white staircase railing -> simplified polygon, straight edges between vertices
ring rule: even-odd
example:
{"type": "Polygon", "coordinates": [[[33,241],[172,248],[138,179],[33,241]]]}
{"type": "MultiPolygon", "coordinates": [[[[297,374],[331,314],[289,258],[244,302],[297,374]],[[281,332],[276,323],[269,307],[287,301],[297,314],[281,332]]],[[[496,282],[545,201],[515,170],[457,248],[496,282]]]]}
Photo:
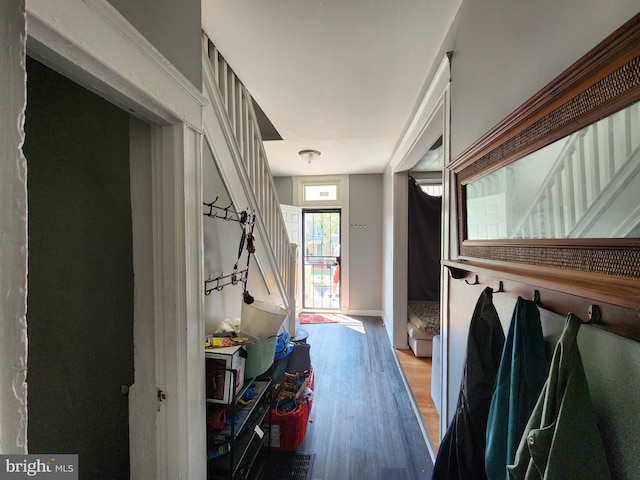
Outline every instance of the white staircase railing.
{"type": "MultiPolygon", "coordinates": [[[[560,238],[589,236],[589,225],[593,224],[593,218],[605,211],[608,205],[601,199],[612,196],[603,194],[620,183],[619,177],[628,176],[631,169],[630,163],[636,161],[638,157],[635,153],[640,145],[640,102],[629,107],[607,118],[582,129],[571,136],[566,143],[534,199],[511,236],[515,238],[560,238]]],[[[616,234],[624,236],[624,231],[616,234]]]]}
{"type": "Polygon", "coordinates": [[[291,306],[294,297],[293,292],[295,288],[295,257],[291,246],[265,151],[263,146],[261,133],[258,125],[251,95],[210,40],[204,34],[204,48],[209,61],[203,68],[211,68],[210,72],[217,86],[221,101],[227,113],[227,118],[220,121],[228,121],[236,143],[240,165],[236,165],[236,169],[242,172],[241,178],[245,192],[252,200],[252,206],[256,214],[256,224],[267,236],[265,244],[271,246],[271,251],[266,253],[277,268],[281,290],[287,298],[287,306],[291,306]]]}

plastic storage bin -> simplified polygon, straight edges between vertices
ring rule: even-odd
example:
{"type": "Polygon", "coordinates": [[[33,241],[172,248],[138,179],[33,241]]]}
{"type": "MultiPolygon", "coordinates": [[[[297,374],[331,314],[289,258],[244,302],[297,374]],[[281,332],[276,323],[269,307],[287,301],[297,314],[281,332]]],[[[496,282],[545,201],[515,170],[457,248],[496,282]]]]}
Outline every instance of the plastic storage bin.
{"type": "Polygon", "coordinates": [[[302,402],[295,411],[289,412],[277,412],[275,408],[271,410],[271,418],[270,446],[275,451],[294,452],[303,441],[306,435],[307,426],[309,418],[309,406],[306,402],[302,402]]]}
{"type": "Polygon", "coordinates": [[[241,315],[240,326],[242,331],[261,340],[276,336],[278,332],[289,312],[285,309],[275,305],[260,301],[255,301],[251,304],[247,304],[243,300],[241,308],[241,315]]]}
{"type": "Polygon", "coordinates": [[[247,357],[245,363],[244,378],[247,379],[258,376],[266,372],[274,361],[274,357],[277,337],[275,336],[254,343],[246,345],[246,349],[247,357]]]}

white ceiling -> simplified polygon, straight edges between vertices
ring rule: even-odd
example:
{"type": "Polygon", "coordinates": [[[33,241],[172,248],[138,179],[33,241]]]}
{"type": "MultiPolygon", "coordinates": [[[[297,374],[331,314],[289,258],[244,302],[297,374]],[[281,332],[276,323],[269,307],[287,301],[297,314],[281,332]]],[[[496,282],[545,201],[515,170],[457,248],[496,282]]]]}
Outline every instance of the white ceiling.
{"type": "Polygon", "coordinates": [[[418,102],[432,64],[441,60],[436,55],[462,0],[202,0],[203,28],[284,139],[264,142],[272,173],[276,176],[376,173],[383,172],[418,102]],[[309,165],[296,153],[303,149],[317,149],[323,154],[309,165]]]}

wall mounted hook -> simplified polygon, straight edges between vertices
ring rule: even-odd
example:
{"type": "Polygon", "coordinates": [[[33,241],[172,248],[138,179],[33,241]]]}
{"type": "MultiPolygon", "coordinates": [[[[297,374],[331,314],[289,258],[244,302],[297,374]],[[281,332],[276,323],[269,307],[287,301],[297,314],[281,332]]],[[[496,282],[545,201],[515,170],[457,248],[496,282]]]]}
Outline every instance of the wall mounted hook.
{"type": "Polygon", "coordinates": [[[473,282],[469,282],[469,281],[465,279],[465,282],[469,285],[476,285],[480,283],[477,274],[475,274],[473,282]]]}
{"type": "Polygon", "coordinates": [[[534,289],[532,298],[533,302],[537,305],[541,305],[542,304],[539,290],[535,289],[534,289]]]}
{"type": "Polygon", "coordinates": [[[589,306],[588,311],[588,321],[584,323],[587,323],[596,324],[601,322],[602,318],[602,314],[600,309],[598,305],[593,304],[589,306]]]}

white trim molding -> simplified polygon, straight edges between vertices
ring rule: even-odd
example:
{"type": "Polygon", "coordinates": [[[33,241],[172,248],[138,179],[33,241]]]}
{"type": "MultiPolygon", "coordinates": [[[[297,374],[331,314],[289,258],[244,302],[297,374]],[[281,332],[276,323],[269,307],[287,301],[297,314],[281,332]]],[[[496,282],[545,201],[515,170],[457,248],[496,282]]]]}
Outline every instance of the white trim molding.
{"type": "Polygon", "coordinates": [[[0,336],[0,454],[27,454],[27,325],[26,321],[27,301],[27,163],[21,149],[25,139],[24,124],[26,101],[25,40],[25,20],[24,1],[0,1],[0,49],[4,52],[0,56],[0,84],[2,88],[0,99],[0,273],[0,328],[3,332],[0,336]]]}
{"type": "Polygon", "coordinates": [[[27,14],[27,47],[30,55],[64,75],[136,116],[161,124],[184,122],[199,132],[201,121],[201,109],[209,101],[118,12],[105,0],[28,0],[26,4],[27,14]]]}
{"type": "Polygon", "coordinates": [[[449,55],[445,55],[436,72],[434,77],[417,107],[416,112],[408,124],[403,134],[395,148],[390,161],[392,171],[396,172],[410,169],[415,165],[435,142],[442,132],[432,128],[434,119],[444,113],[438,111],[443,105],[442,97],[450,81],[450,60],[449,55]]]}
{"type": "MultiPolygon", "coordinates": [[[[424,95],[417,104],[415,111],[394,151],[385,173],[389,180],[387,192],[392,203],[391,244],[387,246],[392,256],[386,274],[392,276],[391,285],[384,285],[390,289],[390,294],[385,295],[383,309],[386,319],[384,320],[395,348],[405,348],[407,344],[406,334],[408,219],[407,192],[407,171],[414,167],[441,135],[443,139],[444,159],[445,166],[449,162],[450,150],[449,146],[450,138],[450,57],[448,53],[442,60],[424,95]]],[[[441,272],[441,303],[442,307],[441,344],[441,371],[432,373],[441,377],[442,412],[440,418],[440,431],[445,433],[448,414],[447,391],[448,378],[447,374],[448,362],[448,307],[445,302],[448,286],[446,274],[441,272]]],[[[442,258],[451,258],[450,233],[451,219],[448,214],[449,204],[452,200],[450,189],[451,178],[445,175],[443,181],[442,258]]],[[[434,452],[429,450],[434,461],[434,452]]]]}

